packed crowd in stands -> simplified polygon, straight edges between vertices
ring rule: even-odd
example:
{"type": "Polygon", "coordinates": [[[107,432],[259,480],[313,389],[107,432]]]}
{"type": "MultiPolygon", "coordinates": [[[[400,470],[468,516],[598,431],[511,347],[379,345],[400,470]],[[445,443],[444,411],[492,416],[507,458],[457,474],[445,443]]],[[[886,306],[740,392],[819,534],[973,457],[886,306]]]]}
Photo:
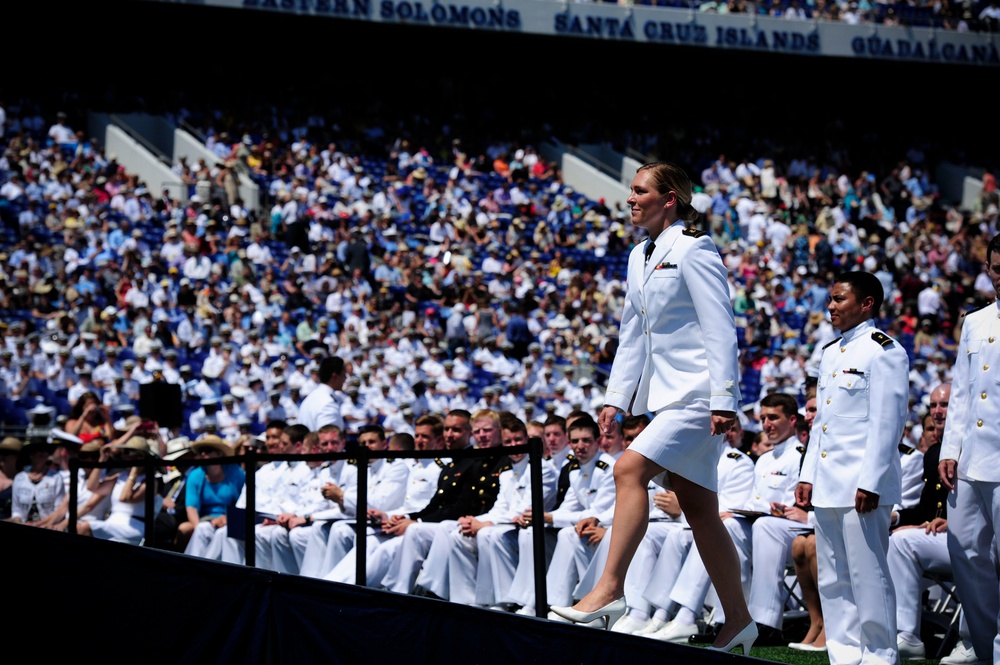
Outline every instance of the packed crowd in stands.
{"type": "MultiPolygon", "coordinates": [[[[8,109],[2,170],[4,341],[2,379],[6,423],[26,426],[34,408],[54,407],[56,416],[68,417],[83,392],[94,391],[116,421],[137,405],[140,385],[157,379],[181,386],[185,421],[173,435],[200,436],[207,422],[232,441],[241,423],[256,434],[274,416],[294,420],[297,406],[315,385],[319,357],[330,352],[346,359],[363,416],[352,427],[382,422],[400,406],[469,408],[508,396],[538,414],[600,404],[599,391],[613,354],[628,250],[638,239],[621,204],[612,209],[563,185],[557,166],[541,157],[533,145],[499,141],[470,150],[458,137],[436,146],[370,132],[356,140],[316,142],[316,117],[271,128],[249,122],[215,130],[212,117],[179,110],[174,120],[202,124],[216,163],[180,159],[173,169],[191,192],[186,203],[150,190],[100,147],[67,125],[65,113],[46,121],[27,106],[8,109]],[[237,170],[257,180],[266,201],[257,215],[240,200],[233,175],[237,170]],[[596,386],[585,394],[578,384],[586,376],[596,386]]],[[[937,379],[953,357],[958,317],[992,298],[983,269],[985,243],[997,229],[996,181],[987,173],[979,202],[972,211],[940,198],[923,151],[914,147],[885,173],[848,172],[812,156],[794,156],[780,165],[770,156],[709,159],[693,177],[702,229],[712,234],[728,267],[742,350],[744,404],[752,405],[764,390],[790,389],[801,398],[814,353],[833,334],[824,314],[829,281],[836,272],[857,266],[878,274],[887,295],[881,323],[907,346],[916,368],[926,362],[937,379]]],[[[935,382],[925,377],[913,389],[919,399],[935,382]]]]}
{"type": "MultiPolygon", "coordinates": [[[[553,459],[572,451],[608,467],[622,448],[588,425],[567,432],[567,418],[595,418],[614,351],[628,251],[640,240],[625,208],[589,198],[563,183],[558,166],[539,154],[540,137],[486,141],[448,135],[425,140],[372,126],[357,134],[328,132],[321,117],[238,121],[220,114],[176,110],[173,119],[201,129],[216,161],[180,159],[172,168],[190,191],[185,201],[151,190],[96,141],[73,128],[64,112],[46,117],[28,101],[7,102],[0,124],[4,149],[0,162],[0,331],[0,413],[9,433],[0,450],[71,448],[105,459],[115,450],[157,454],[169,461],[194,449],[225,455],[263,444],[269,452],[337,451],[348,440],[385,447],[488,445],[540,435],[553,459]],[[146,431],[139,396],[150,383],[179,386],[183,410],[179,424],[146,431]],[[308,398],[328,390],[336,395],[335,428],[319,427],[308,398]],[[256,180],[263,194],[259,213],[238,197],[237,173],[256,180]],[[601,439],[603,453],[588,452],[588,438],[601,439]]],[[[911,420],[903,444],[917,450],[933,390],[948,381],[961,315],[996,299],[984,269],[986,243],[998,232],[1000,197],[991,173],[971,209],[942,197],[932,177],[936,165],[921,145],[895,157],[883,172],[831,155],[754,152],[732,156],[706,146],[688,151],[700,228],[713,236],[728,268],[741,352],[744,438],[733,446],[756,456],[767,449],[760,420],[762,397],[786,394],[804,408],[821,347],[836,336],[825,312],[830,284],[837,272],[861,268],[877,274],[887,295],[878,325],[903,343],[911,357],[911,420]]],[[[272,496],[282,463],[269,463],[258,476],[258,510],[270,507],[279,529],[261,530],[256,551],[264,566],[350,582],[349,533],[311,528],[321,553],[311,555],[305,529],[288,541],[298,526],[329,525],[350,512],[346,475],[334,483],[327,466],[312,507],[292,506],[300,498],[272,496]]],[[[534,614],[528,598],[475,597],[474,552],[453,544],[451,559],[465,581],[452,589],[414,558],[409,573],[392,572],[398,588],[534,614]]],[[[225,560],[243,561],[242,542],[213,536],[225,522],[215,503],[170,546],[225,560]]],[[[427,506],[402,491],[368,504],[385,526],[406,520],[415,533],[428,530],[411,517],[427,506]]],[[[140,495],[141,474],[89,484],[95,498],[115,497],[109,515],[140,495]]],[[[578,496],[579,505],[554,510],[556,527],[610,508],[578,496]]],[[[236,499],[243,471],[206,468],[208,480],[233,485],[224,498],[236,499]]],[[[138,542],[142,536],[108,527],[111,517],[80,532],[138,542]]],[[[375,524],[370,557],[391,562],[393,553],[375,524]]],[[[509,571],[523,590],[533,588],[514,560],[509,571]]],[[[493,476],[524,471],[520,461],[507,460],[493,476]]],[[[414,465],[433,478],[432,488],[443,465],[414,465]]],[[[466,536],[483,525],[458,521],[466,536]]],[[[53,504],[49,526],[65,523],[53,504]]],[[[491,520],[525,519],[517,511],[491,520]]],[[[490,505],[460,516],[487,514],[490,505]]],[[[425,533],[424,556],[435,534],[425,533]]],[[[626,419],[625,431],[643,425],[626,419]]]]}
{"type": "Polygon", "coordinates": [[[976,2],[969,0],[958,2],[939,1],[933,2],[892,1],[871,2],[867,0],[830,1],[820,0],[763,0],[756,2],[749,0],[649,0],[618,0],[618,4],[639,4],[668,7],[695,8],[699,11],[723,14],[746,14],[776,17],[788,20],[818,20],[841,21],[854,25],[863,24],[878,24],[890,26],[931,27],[961,31],[997,32],[1000,27],[1000,5],[992,0],[976,2]]]}

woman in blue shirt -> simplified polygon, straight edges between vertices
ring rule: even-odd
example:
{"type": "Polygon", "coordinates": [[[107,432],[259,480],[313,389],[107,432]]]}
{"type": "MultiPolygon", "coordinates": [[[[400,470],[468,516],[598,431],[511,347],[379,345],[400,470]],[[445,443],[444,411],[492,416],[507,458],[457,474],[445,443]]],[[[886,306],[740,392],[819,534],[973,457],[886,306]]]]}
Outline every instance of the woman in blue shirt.
{"type": "MultiPolygon", "coordinates": [[[[227,507],[235,504],[242,491],[245,480],[245,472],[239,464],[210,464],[192,468],[188,475],[185,494],[187,522],[180,524],[177,530],[192,534],[184,553],[202,557],[216,529],[227,525],[227,507]]],[[[234,454],[230,445],[216,435],[207,435],[191,444],[195,455],[200,458],[229,457],[234,454]]]]}

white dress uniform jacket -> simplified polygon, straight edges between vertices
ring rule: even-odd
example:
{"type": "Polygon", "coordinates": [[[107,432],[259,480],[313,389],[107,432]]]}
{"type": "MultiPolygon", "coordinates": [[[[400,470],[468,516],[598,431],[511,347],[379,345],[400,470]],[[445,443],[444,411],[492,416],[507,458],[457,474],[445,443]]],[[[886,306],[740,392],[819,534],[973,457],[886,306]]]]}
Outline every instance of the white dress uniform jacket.
{"type": "Polygon", "coordinates": [[[731,306],[717,297],[717,292],[728,293],[727,271],[710,236],[686,229],[681,221],[662,231],[647,262],[644,255],[646,244],[637,245],[630,254],[627,277],[629,288],[622,315],[618,350],[605,395],[605,403],[626,410],[638,388],[632,413],[656,412],[671,404],[684,404],[696,399],[710,399],[711,410],[736,411],[739,400],[737,349],[731,306]]]}
{"type": "Polygon", "coordinates": [[[880,495],[881,507],[901,502],[901,465],[898,446],[902,436],[908,401],[908,357],[901,345],[880,331],[868,320],[857,325],[825,348],[821,360],[817,391],[817,414],[800,476],[801,481],[813,484],[812,502],[815,507],[854,507],[858,488],[880,495]]]}
{"type": "Polygon", "coordinates": [[[952,375],[952,390],[939,459],[958,460],[957,474],[960,479],[1000,483],[1000,393],[997,389],[1000,384],[1000,305],[995,303],[966,315],[963,323],[957,356],[952,375]]]}

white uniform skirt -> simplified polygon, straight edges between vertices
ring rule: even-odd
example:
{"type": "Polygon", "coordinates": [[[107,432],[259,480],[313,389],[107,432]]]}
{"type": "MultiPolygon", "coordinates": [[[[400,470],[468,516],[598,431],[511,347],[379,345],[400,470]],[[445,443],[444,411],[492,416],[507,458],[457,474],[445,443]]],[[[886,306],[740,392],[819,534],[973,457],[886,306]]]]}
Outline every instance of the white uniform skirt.
{"type": "MultiPolygon", "coordinates": [[[[685,404],[670,405],[656,413],[651,423],[637,436],[628,449],[638,453],[667,470],[688,480],[713,491],[718,491],[718,465],[725,439],[722,435],[711,436],[711,413],[708,400],[696,400],[685,404]]],[[[654,477],[654,482],[665,488],[670,489],[668,475],[664,473],[654,477]]]]}

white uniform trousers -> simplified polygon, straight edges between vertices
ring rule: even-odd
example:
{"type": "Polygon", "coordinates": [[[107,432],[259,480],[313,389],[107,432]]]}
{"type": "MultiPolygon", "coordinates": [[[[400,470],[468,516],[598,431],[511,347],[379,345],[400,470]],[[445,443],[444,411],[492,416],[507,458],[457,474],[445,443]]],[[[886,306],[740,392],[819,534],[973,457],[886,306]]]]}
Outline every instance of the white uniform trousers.
{"type": "Polygon", "coordinates": [[[561,528],[557,535],[557,543],[546,573],[547,596],[550,605],[569,606],[574,604],[573,592],[596,552],[598,546],[589,544],[587,537],[582,537],[577,534],[575,525],[561,528]]]}
{"type": "Polygon", "coordinates": [[[273,541],[277,534],[282,533],[287,534],[287,529],[277,524],[255,526],[255,567],[260,569],[275,570],[272,552],[273,552],[273,541]]]}
{"type": "Polygon", "coordinates": [[[787,568],[791,563],[791,551],[794,538],[800,531],[794,530],[804,526],[803,523],[780,517],[761,517],[754,521],[752,529],[752,575],[748,600],[748,608],[753,619],[757,622],[780,630],[782,628],[786,593],[785,579],[787,568]]]}
{"type": "Polygon", "coordinates": [[[433,541],[434,535],[441,527],[441,523],[435,522],[416,522],[409,525],[401,538],[402,542],[390,568],[383,580],[383,584],[388,590],[405,594],[412,593],[416,579],[433,541]]]}
{"type": "Polygon", "coordinates": [[[204,558],[219,561],[223,561],[223,552],[224,546],[228,540],[228,526],[217,528],[212,535],[207,548],[203,554],[204,558]]]}
{"type": "MultiPolygon", "coordinates": [[[[506,598],[501,597],[501,602],[510,602],[530,608],[535,608],[534,550],[533,541],[533,527],[518,530],[518,546],[519,552],[515,572],[508,594],[506,598]]],[[[544,538],[546,562],[545,569],[549,567],[556,545],[557,530],[550,528],[544,528],[544,538]]],[[[553,604],[550,596],[549,603],[553,604]]]]}
{"type": "Polygon", "coordinates": [[[828,655],[831,665],[894,665],[899,662],[895,610],[895,593],[887,562],[891,506],[881,506],[872,512],[862,515],[853,508],[815,508],[817,548],[818,580],[827,638],[828,655]]]}
{"type": "Polygon", "coordinates": [[[520,529],[505,525],[482,528],[477,534],[479,557],[478,579],[482,580],[484,575],[490,578],[478,583],[477,590],[482,590],[484,595],[477,597],[477,604],[490,605],[508,601],[520,554],[519,541],[520,529]],[[486,590],[490,595],[485,595],[486,590]]]}
{"type": "Polygon", "coordinates": [[[201,521],[196,526],[186,547],[185,553],[192,556],[205,557],[207,551],[210,545],[216,529],[209,521],[201,521]]]}
{"type": "Polygon", "coordinates": [[[315,578],[322,578],[322,568],[325,558],[328,536],[335,521],[321,521],[315,523],[305,531],[298,529],[294,530],[291,539],[294,550],[302,552],[299,562],[299,575],[315,578]]]}
{"type": "MultiPolygon", "coordinates": [[[[347,554],[354,546],[356,535],[356,528],[355,519],[338,521],[333,523],[329,531],[323,558],[317,576],[324,579],[330,579],[326,577],[332,572],[334,568],[347,554]]],[[[375,533],[370,527],[366,527],[369,534],[375,533]]]]}
{"type": "Polygon", "coordinates": [[[1000,521],[1000,483],[973,481],[958,479],[948,499],[948,546],[954,576],[970,632],[972,644],[979,659],[1000,663],[1000,586],[994,556],[996,526],[1000,521]]]}
{"type": "MultiPolygon", "coordinates": [[[[670,594],[670,600],[692,611],[695,616],[700,616],[709,593],[712,589],[712,583],[696,545],[692,544],[692,548],[685,560],[677,580],[670,594]]],[[[752,521],[743,517],[732,516],[723,520],[723,524],[729,533],[737,551],[744,597],[749,595],[750,585],[752,545],[752,521]]],[[[725,619],[721,605],[716,605],[713,619],[714,623],[724,623],[725,619]]]]}
{"type": "MultiPolygon", "coordinates": [[[[685,561],[692,549],[693,541],[693,534],[690,527],[674,528],[668,532],[661,546],[659,554],[649,575],[648,583],[642,593],[644,598],[651,606],[654,612],[658,609],[670,610],[674,603],[670,598],[671,593],[678,579],[685,561]]],[[[626,596],[630,604],[631,600],[626,596]]]]}
{"type": "Polygon", "coordinates": [[[897,529],[890,535],[887,559],[889,572],[895,589],[897,631],[910,633],[919,636],[922,610],[922,596],[926,584],[923,577],[925,571],[951,575],[952,568],[948,550],[946,533],[928,534],[923,527],[897,529]]]}
{"type": "Polygon", "coordinates": [[[245,552],[245,544],[243,540],[230,537],[227,536],[221,543],[221,556],[220,561],[242,565],[246,565],[245,552]]]}
{"type": "Polygon", "coordinates": [[[372,588],[385,588],[385,581],[392,566],[400,551],[404,540],[403,536],[395,536],[389,538],[380,544],[368,556],[366,569],[367,587],[372,588]]]}
{"type": "Polygon", "coordinates": [[[304,545],[306,541],[308,532],[315,525],[304,524],[292,529],[281,529],[274,532],[271,539],[271,553],[272,567],[275,571],[288,574],[299,574],[300,558],[301,554],[297,553],[292,539],[299,531],[306,530],[302,538],[303,545],[302,552],[304,554],[304,545]]]}
{"type": "MultiPolygon", "coordinates": [[[[339,560],[329,572],[324,575],[324,579],[347,584],[356,584],[357,549],[355,545],[339,560]]],[[[380,531],[375,531],[372,527],[368,527],[368,534],[366,538],[366,587],[367,585],[367,562],[373,551],[383,542],[390,537],[380,531]]]]}
{"type": "Polygon", "coordinates": [[[458,520],[447,520],[442,522],[435,533],[416,579],[416,584],[443,599],[450,599],[450,593],[448,585],[448,564],[451,532],[458,530],[458,520]]]}
{"type": "Polygon", "coordinates": [[[468,605],[493,605],[493,598],[488,563],[481,560],[484,554],[480,546],[479,534],[489,529],[506,528],[514,529],[514,526],[506,527],[485,526],[475,535],[465,535],[458,529],[445,532],[447,536],[446,544],[448,560],[447,567],[449,598],[452,602],[468,605]],[[483,569],[482,591],[479,590],[480,569],[483,569]]]}

